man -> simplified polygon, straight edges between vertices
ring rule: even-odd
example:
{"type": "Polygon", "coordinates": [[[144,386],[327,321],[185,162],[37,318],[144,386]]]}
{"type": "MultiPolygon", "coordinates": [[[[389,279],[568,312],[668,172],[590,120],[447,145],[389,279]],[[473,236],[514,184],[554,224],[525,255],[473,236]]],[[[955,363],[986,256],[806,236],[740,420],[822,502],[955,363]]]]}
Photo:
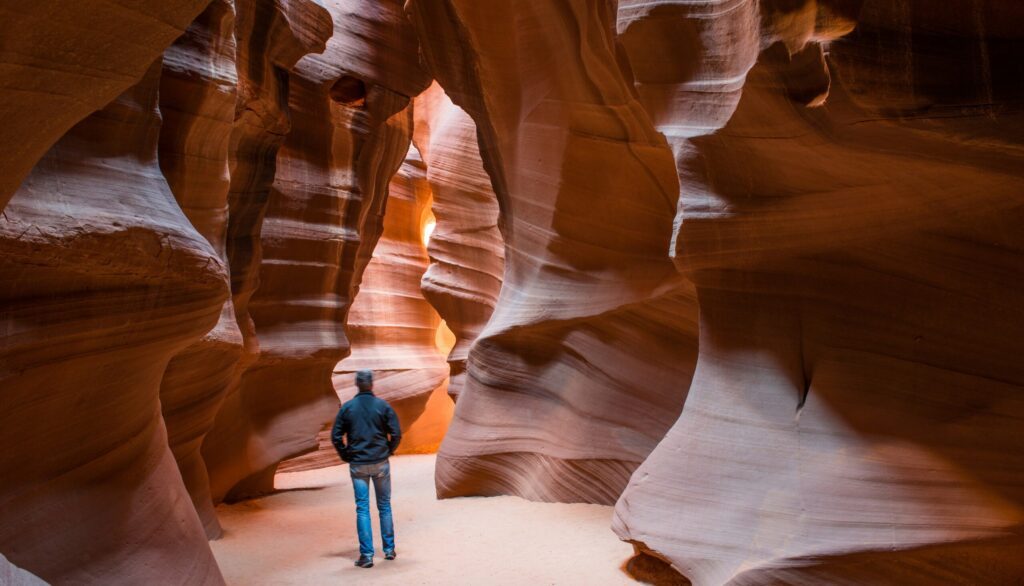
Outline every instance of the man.
{"type": "Polygon", "coordinates": [[[372,568],[374,552],[369,504],[369,484],[372,479],[376,498],[385,559],[393,561],[396,557],[392,514],[390,502],[390,471],[388,458],[394,453],[400,443],[401,433],[397,415],[387,402],[373,395],[373,373],[369,370],[360,370],[356,375],[357,395],[342,405],[336,417],[332,432],[332,442],[342,460],[349,463],[356,504],[357,531],[360,545],[360,556],[354,565],[365,568],[372,568]]]}

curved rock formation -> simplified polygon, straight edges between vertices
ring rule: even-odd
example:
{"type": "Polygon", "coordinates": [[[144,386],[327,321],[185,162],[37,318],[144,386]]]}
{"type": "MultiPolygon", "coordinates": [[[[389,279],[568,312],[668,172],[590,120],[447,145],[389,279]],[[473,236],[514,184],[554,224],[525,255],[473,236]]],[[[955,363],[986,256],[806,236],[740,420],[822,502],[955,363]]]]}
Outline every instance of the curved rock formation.
{"type": "Polygon", "coordinates": [[[260,347],[249,309],[249,302],[258,285],[262,251],[260,243],[261,230],[276,169],[277,153],[291,126],[288,103],[289,71],[305,54],[322,52],[333,29],[329,14],[310,0],[277,0],[273,2],[254,0],[236,0],[235,36],[237,41],[236,68],[238,79],[235,113],[229,144],[230,184],[228,194],[229,217],[226,237],[231,279],[232,300],[236,321],[243,338],[243,352],[233,371],[213,426],[203,440],[201,454],[207,468],[208,494],[218,503],[237,480],[251,473],[245,452],[239,447],[251,434],[246,405],[239,391],[240,375],[257,359],[260,347]]]}
{"type": "Polygon", "coordinates": [[[214,327],[228,294],[227,269],[207,240],[196,232],[175,201],[157,163],[159,62],[137,84],[106,107],[78,124],[43,156],[6,208],[0,223],[0,384],[3,396],[0,428],[0,494],[0,549],[13,563],[52,583],[88,582],[218,584],[223,582],[170,450],[160,409],[160,382],[169,359],[214,327]]]}
{"type": "Polygon", "coordinates": [[[610,5],[602,3],[545,3],[505,0],[483,4],[467,0],[417,0],[407,5],[433,73],[450,97],[476,120],[483,156],[501,207],[506,251],[505,280],[493,315],[470,352],[466,384],[437,461],[437,483],[439,496],[510,493],[541,500],[614,502],[631,474],[679,414],[691,374],[696,342],[692,291],[667,258],[678,189],[671,153],[634,96],[631,83],[618,67],[610,5]],[[574,55],[572,59],[552,59],[551,55],[574,55]]]}
{"type": "MultiPolygon", "coordinates": [[[[215,0],[164,54],[160,93],[161,126],[159,146],[160,167],[180,207],[194,227],[210,244],[227,265],[226,234],[228,213],[229,167],[229,146],[235,112],[237,78],[235,68],[234,7],[228,0],[215,0]]],[[[206,468],[199,451],[203,438],[211,426],[242,350],[242,336],[237,324],[232,302],[224,303],[218,324],[201,339],[174,357],[168,365],[161,384],[161,406],[168,433],[168,441],[197,511],[210,538],[219,536],[220,530],[212,505],[206,468]]]]}
{"type": "Polygon", "coordinates": [[[435,452],[443,437],[452,409],[451,402],[443,392],[449,374],[445,358],[449,348],[439,347],[438,338],[441,319],[420,292],[420,281],[428,265],[424,236],[430,210],[431,194],[426,181],[424,165],[415,148],[410,148],[405,160],[389,185],[383,227],[348,317],[346,332],[351,345],[351,355],[339,362],[334,371],[334,388],[343,402],[355,395],[354,373],[361,369],[372,369],[374,373],[374,393],[390,403],[398,415],[404,433],[400,450],[404,453],[435,452]],[[427,404],[437,390],[443,395],[433,402],[434,412],[426,413],[427,404]],[[416,426],[422,416],[424,426],[416,426]]]}
{"type": "Polygon", "coordinates": [[[411,114],[405,107],[429,82],[417,65],[416,39],[396,0],[382,3],[368,0],[337,0],[323,3],[333,19],[335,29],[322,55],[306,55],[292,68],[287,86],[291,128],[277,154],[276,171],[262,227],[259,285],[247,304],[259,343],[259,356],[243,371],[237,391],[229,395],[203,450],[209,465],[213,500],[262,493],[272,488],[273,474],[279,461],[317,448],[316,433],[334,414],[338,402],[331,383],[332,368],[349,350],[343,331],[347,311],[380,231],[387,184],[403,160],[411,137],[411,114]]]}
{"type": "MultiPolygon", "coordinates": [[[[678,161],[684,178],[676,262],[695,281],[700,301],[700,356],[686,406],[674,428],[635,474],[616,508],[615,530],[697,584],[807,584],[1008,583],[1024,574],[1018,552],[1024,544],[1024,372],[1018,359],[1023,316],[1017,287],[1024,273],[1020,188],[1023,172],[1020,65],[1024,39],[1009,23],[1022,21],[1016,4],[955,2],[941,8],[927,2],[818,2],[801,35],[763,3],[761,19],[799,42],[775,44],[762,53],[727,124],[715,133],[716,119],[689,141],[690,154],[678,161]],[[849,29],[843,16],[856,17],[857,30],[829,46],[827,61],[817,41],[849,29]]],[[[717,55],[738,41],[723,35],[708,50],[717,55]]],[[[762,46],[777,39],[753,39],[762,46]]]]}
{"type": "Polygon", "coordinates": [[[448,394],[456,400],[465,383],[468,351],[490,318],[500,291],[504,267],[504,243],[498,227],[498,203],[479,153],[475,123],[462,109],[454,105],[437,83],[415,99],[415,130],[414,141],[426,164],[426,176],[433,198],[431,209],[435,223],[427,248],[431,262],[422,280],[423,295],[437,311],[457,339],[447,358],[450,369],[448,394]]]}
{"type": "Polygon", "coordinates": [[[5,149],[0,161],[0,211],[4,207],[35,164],[61,136],[82,119],[105,106],[142,78],[150,66],[208,4],[210,0],[171,0],[141,3],[124,0],[79,0],[71,4],[58,0],[9,0],[0,5],[0,109],[0,144],[5,149]]]}

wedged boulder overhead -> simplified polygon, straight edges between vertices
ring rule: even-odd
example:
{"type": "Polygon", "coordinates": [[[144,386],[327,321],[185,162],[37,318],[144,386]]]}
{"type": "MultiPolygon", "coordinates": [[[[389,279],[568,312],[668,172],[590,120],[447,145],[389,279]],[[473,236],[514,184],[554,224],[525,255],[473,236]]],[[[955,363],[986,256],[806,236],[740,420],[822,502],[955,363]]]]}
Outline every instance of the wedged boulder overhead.
{"type": "Polygon", "coordinates": [[[444,394],[449,369],[445,359],[447,353],[440,316],[420,292],[420,281],[429,261],[424,241],[430,215],[431,195],[423,163],[416,148],[410,147],[405,160],[390,182],[382,230],[371,259],[364,272],[360,287],[348,317],[346,332],[351,344],[351,353],[334,368],[333,384],[342,402],[355,395],[354,373],[362,369],[374,370],[374,394],[389,402],[398,415],[403,432],[400,452],[409,453],[433,452],[441,442],[452,410],[451,400],[444,394]],[[432,413],[425,412],[431,399],[432,413]]]}
{"type": "Polygon", "coordinates": [[[700,302],[700,355],[686,407],[673,428],[637,472],[617,505],[614,526],[619,535],[665,561],[696,584],[809,584],[1008,583],[1024,574],[1018,551],[1024,546],[1024,374],[1018,357],[1024,320],[1018,284],[1024,276],[1022,114],[1018,104],[1024,92],[1019,70],[1024,38],[1005,24],[1023,16],[1015,2],[894,3],[867,0],[861,5],[817,2],[829,16],[810,20],[832,26],[822,34],[812,27],[805,46],[772,45],[762,52],[727,123],[689,141],[690,155],[677,163],[686,178],[675,250],[678,265],[696,284],[700,302]],[[836,24],[853,14],[857,29],[821,48],[816,39],[849,28],[836,24]]]}
{"type": "MultiPolygon", "coordinates": [[[[175,43],[165,51],[160,82],[160,112],[162,119],[159,142],[160,167],[180,207],[193,226],[211,245],[223,263],[228,264],[226,241],[230,179],[229,166],[229,146],[235,114],[237,78],[235,67],[235,19],[233,3],[228,0],[214,0],[175,43]]],[[[242,351],[242,335],[237,324],[233,305],[230,299],[222,306],[220,318],[212,330],[173,358],[168,365],[161,384],[161,407],[168,434],[168,441],[194,505],[210,538],[219,536],[220,530],[212,505],[206,468],[200,453],[202,441],[213,422],[242,351]]]]}
{"type": "Polygon", "coordinates": [[[56,141],[86,116],[102,108],[140,80],[152,64],[206,6],[210,0],[167,0],[159,2],[140,2],[136,0],[80,0],[70,3],[59,0],[9,0],[0,5],[0,129],[0,143],[4,150],[0,160],[0,211],[5,205],[32,168],[56,141]]]}
{"type": "Polygon", "coordinates": [[[634,96],[631,81],[618,67],[614,34],[614,16],[606,3],[543,3],[508,0],[484,3],[456,0],[419,0],[406,4],[432,72],[449,96],[477,122],[482,155],[501,207],[506,249],[505,279],[492,317],[469,353],[466,382],[437,460],[438,495],[511,494],[543,500],[614,502],[629,476],[679,414],[692,371],[696,340],[692,290],[667,257],[678,190],[671,152],[634,96]]]}
{"type": "Polygon", "coordinates": [[[317,448],[316,432],[333,416],[338,402],[331,383],[332,368],[349,350],[343,331],[348,309],[381,228],[387,184],[406,154],[412,131],[408,102],[430,82],[417,63],[416,39],[396,0],[385,2],[365,0],[338,0],[322,3],[333,20],[334,30],[322,54],[303,56],[289,73],[287,89],[291,128],[277,153],[276,169],[262,225],[259,285],[247,303],[260,353],[243,372],[236,392],[229,395],[203,450],[210,469],[213,499],[237,498],[270,490],[278,462],[317,448]]]}
{"type": "Polygon", "coordinates": [[[423,295],[437,311],[457,340],[446,358],[451,369],[447,393],[456,400],[465,382],[469,349],[490,318],[500,291],[504,268],[504,242],[498,227],[498,203],[480,156],[475,125],[470,117],[450,100],[436,83],[414,100],[415,126],[414,141],[426,164],[426,178],[433,198],[431,209],[435,223],[427,248],[431,261],[422,279],[423,295]]]}
{"type": "Polygon", "coordinates": [[[177,204],[157,164],[159,61],[138,83],[102,110],[81,121],[40,160],[4,211],[0,224],[0,351],[2,402],[0,415],[0,459],[0,549],[11,562],[54,584],[88,582],[218,584],[223,582],[170,450],[160,409],[160,381],[169,360],[215,325],[228,292],[227,269],[209,242],[196,232],[177,204]]]}

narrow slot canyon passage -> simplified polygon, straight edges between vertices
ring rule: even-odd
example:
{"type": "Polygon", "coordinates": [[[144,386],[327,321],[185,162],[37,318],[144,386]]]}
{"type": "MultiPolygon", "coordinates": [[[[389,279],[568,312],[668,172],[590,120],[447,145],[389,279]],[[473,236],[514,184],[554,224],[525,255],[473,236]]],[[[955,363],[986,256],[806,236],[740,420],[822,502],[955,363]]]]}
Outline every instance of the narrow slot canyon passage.
{"type": "Polygon", "coordinates": [[[1024,1],[1006,0],[0,0],[0,586],[261,586],[322,584],[768,586],[1024,585],[1024,43],[1024,1]]]}

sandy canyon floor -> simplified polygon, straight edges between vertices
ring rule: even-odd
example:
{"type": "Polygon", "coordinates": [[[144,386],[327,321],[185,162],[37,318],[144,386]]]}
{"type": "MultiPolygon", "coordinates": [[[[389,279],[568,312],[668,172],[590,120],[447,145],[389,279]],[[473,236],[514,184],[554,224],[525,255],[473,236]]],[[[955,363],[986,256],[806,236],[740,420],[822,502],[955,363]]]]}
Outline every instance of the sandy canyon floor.
{"type": "Polygon", "coordinates": [[[377,523],[374,517],[376,564],[371,570],[352,566],[358,554],[352,490],[347,467],[339,466],[316,470],[279,474],[276,478],[277,493],[266,497],[217,508],[225,536],[211,545],[229,585],[397,584],[636,584],[622,569],[633,548],[617,539],[609,527],[612,507],[598,505],[534,503],[515,497],[435,499],[433,479],[434,456],[400,456],[392,459],[393,502],[398,559],[389,563],[382,559],[377,523]]]}

